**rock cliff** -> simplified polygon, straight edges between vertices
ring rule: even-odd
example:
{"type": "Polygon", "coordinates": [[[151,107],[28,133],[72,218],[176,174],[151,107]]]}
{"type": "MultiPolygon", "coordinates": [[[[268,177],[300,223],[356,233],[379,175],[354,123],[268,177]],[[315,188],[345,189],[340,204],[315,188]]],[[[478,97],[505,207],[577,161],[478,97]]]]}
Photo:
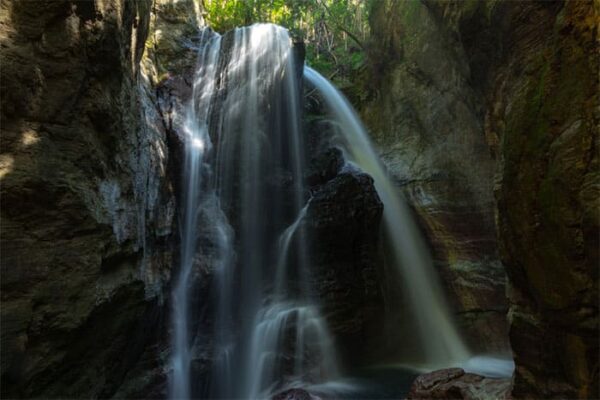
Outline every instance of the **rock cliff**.
{"type": "Polygon", "coordinates": [[[492,333],[502,329],[502,264],[508,276],[510,341],[516,364],[512,394],[513,398],[599,398],[598,369],[598,100],[597,13],[591,1],[512,2],[480,1],[437,2],[424,0],[407,2],[379,1],[372,14],[375,89],[371,100],[361,109],[382,151],[383,159],[412,203],[433,246],[443,275],[450,277],[448,290],[462,307],[461,318],[466,325],[472,314],[479,325],[486,315],[494,316],[470,343],[476,347],[481,337],[501,345],[501,338],[492,333]],[[497,241],[493,230],[496,213],[497,241]]]}
{"type": "MultiPolygon", "coordinates": [[[[110,397],[157,343],[163,313],[163,291],[170,272],[174,200],[166,169],[168,153],[160,120],[151,101],[153,93],[138,70],[149,27],[151,1],[112,0],[108,1],[2,1],[0,8],[2,150],[0,160],[2,191],[2,364],[2,397],[110,397]]],[[[156,364],[158,353],[149,358],[156,364]]]]}
{"type": "Polygon", "coordinates": [[[312,240],[310,265],[313,269],[313,285],[319,293],[320,300],[329,328],[336,339],[339,352],[344,364],[355,367],[374,360],[374,356],[381,352],[383,338],[385,305],[382,290],[384,278],[379,237],[383,207],[375,189],[372,178],[361,171],[344,168],[342,155],[339,150],[329,148],[311,160],[312,170],[320,172],[311,189],[313,193],[305,219],[305,230],[312,240]]]}
{"type": "MultiPolygon", "coordinates": [[[[478,1],[382,0],[372,3],[369,94],[359,107],[386,165],[411,204],[434,251],[436,263],[472,349],[505,353],[511,346],[516,365],[512,386],[512,398],[600,398],[598,376],[598,209],[598,14],[591,1],[522,2],[487,0],[478,1]]],[[[164,398],[168,355],[168,295],[171,266],[177,262],[176,194],[181,193],[178,122],[191,87],[202,14],[197,2],[160,0],[29,0],[0,2],[1,101],[2,145],[0,154],[1,212],[1,397],[164,398]]],[[[317,239],[313,245],[318,293],[323,299],[325,313],[345,358],[356,364],[368,359],[373,341],[381,324],[382,300],[378,234],[381,206],[369,177],[357,171],[342,171],[343,159],[331,148],[310,162],[309,179],[314,200],[304,224],[317,239]]],[[[435,381],[436,396],[458,393],[466,398],[490,382],[463,372],[421,378],[413,394],[435,381]]],[[[196,375],[209,374],[212,340],[205,333],[193,362],[196,375]]],[[[197,299],[208,297],[211,270],[199,265],[202,282],[197,299]]],[[[202,325],[210,328],[213,316],[206,312],[202,325]]]]}
{"type": "Polygon", "coordinates": [[[510,23],[506,38],[511,50],[495,78],[486,119],[487,136],[497,135],[501,142],[500,165],[496,190],[498,205],[498,226],[502,258],[509,276],[510,338],[516,363],[513,396],[521,398],[600,398],[599,365],[599,304],[598,283],[599,181],[598,148],[599,104],[597,28],[598,18],[591,2],[568,2],[528,3],[506,7],[510,23]]]}
{"type": "Polygon", "coordinates": [[[432,248],[435,262],[454,307],[458,310],[457,319],[472,349],[504,353],[508,349],[506,319],[507,304],[504,295],[505,275],[499,257],[494,223],[495,207],[493,188],[496,162],[488,147],[484,131],[485,99],[479,76],[475,76],[470,64],[466,46],[469,41],[479,44],[479,38],[460,34],[453,17],[437,13],[440,4],[432,2],[390,0],[375,2],[371,14],[372,37],[370,51],[371,98],[358,107],[380,152],[383,161],[419,218],[419,222],[432,248]]]}

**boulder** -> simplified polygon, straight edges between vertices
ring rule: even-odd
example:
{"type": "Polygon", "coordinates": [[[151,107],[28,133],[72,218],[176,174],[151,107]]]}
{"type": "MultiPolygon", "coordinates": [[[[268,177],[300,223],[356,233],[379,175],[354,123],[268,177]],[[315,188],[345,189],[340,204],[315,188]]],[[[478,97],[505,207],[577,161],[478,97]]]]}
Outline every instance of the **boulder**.
{"type": "Polygon", "coordinates": [[[408,400],[422,400],[441,399],[448,400],[452,399],[471,400],[483,400],[492,399],[496,400],[507,399],[510,391],[511,385],[510,379],[493,379],[470,373],[466,373],[462,368],[449,368],[421,375],[415,379],[407,397],[408,400]]]}
{"type": "Polygon", "coordinates": [[[364,362],[375,350],[382,331],[384,306],[380,283],[383,275],[379,242],[379,231],[383,206],[375,190],[371,177],[359,171],[348,170],[340,173],[318,188],[310,201],[304,224],[309,237],[313,238],[311,245],[312,258],[310,264],[313,268],[313,284],[319,296],[324,315],[346,361],[353,363],[364,362]]]}
{"type": "Polygon", "coordinates": [[[271,400],[320,400],[321,398],[317,396],[313,395],[304,389],[295,388],[293,389],[289,389],[279,393],[273,396],[271,400]]]}

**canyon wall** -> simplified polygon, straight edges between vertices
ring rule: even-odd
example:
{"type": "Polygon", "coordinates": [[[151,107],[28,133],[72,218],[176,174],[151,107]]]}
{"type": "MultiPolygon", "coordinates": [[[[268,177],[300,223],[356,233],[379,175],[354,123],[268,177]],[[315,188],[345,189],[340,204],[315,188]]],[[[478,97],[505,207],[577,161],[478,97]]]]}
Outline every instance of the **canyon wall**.
{"type": "MultiPolygon", "coordinates": [[[[469,344],[475,350],[504,353],[508,351],[504,270],[499,257],[494,223],[495,207],[493,190],[496,161],[488,146],[484,131],[485,97],[480,83],[483,77],[475,75],[470,65],[465,42],[469,40],[482,46],[485,38],[460,35],[449,17],[437,15],[436,9],[440,4],[417,1],[375,1],[371,13],[372,38],[369,52],[371,68],[367,87],[371,98],[358,107],[380,152],[383,162],[414,210],[432,249],[435,263],[453,306],[457,311],[457,321],[469,344]]],[[[484,75],[486,66],[478,64],[480,75],[484,75]]],[[[481,60],[493,63],[482,55],[481,60]]]]}
{"type": "Polygon", "coordinates": [[[519,398],[600,398],[599,365],[598,266],[599,198],[598,129],[600,116],[598,74],[598,17],[590,1],[567,1],[563,3],[527,3],[506,7],[510,22],[506,43],[511,50],[493,82],[486,122],[487,135],[497,135],[501,142],[500,153],[501,162],[497,178],[498,224],[501,254],[509,277],[510,337],[516,364],[513,395],[519,398]]]}
{"type": "Polygon", "coordinates": [[[108,1],[2,1],[0,11],[2,149],[0,159],[2,194],[2,317],[2,397],[112,397],[124,381],[132,383],[136,369],[160,369],[157,347],[164,311],[165,283],[169,280],[172,252],[174,205],[172,186],[166,172],[168,155],[162,123],[151,100],[154,95],[139,68],[148,32],[151,1],[112,0],[108,1]]]}
{"type": "MultiPolygon", "coordinates": [[[[472,349],[506,353],[511,346],[516,364],[513,392],[515,398],[600,397],[598,377],[598,100],[597,11],[591,1],[518,2],[514,1],[381,1],[373,2],[369,94],[359,107],[387,166],[419,218],[419,222],[432,247],[437,266],[472,349]]],[[[2,147],[0,153],[1,213],[1,361],[2,397],[164,397],[168,351],[168,283],[176,257],[177,227],[175,194],[180,193],[177,124],[190,89],[198,40],[196,28],[203,16],[193,1],[106,0],[105,1],[4,1],[0,3],[1,97],[2,147]]],[[[374,237],[382,210],[367,178],[339,174],[336,168],[323,182],[323,200],[308,222],[310,229],[321,232],[332,252],[316,248],[324,297],[331,293],[327,311],[346,358],[353,360],[352,347],[365,346],[376,327],[382,307],[374,237]],[[340,201],[347,187],[354,202],[365,203],[362,211],[340,201]],[[349,250],[335,232],[341,232],[362,244],[349,250]],[[361,218],[348,219],[357,210],[361,218]]],[[[209,369],[209,337],[197,363],[202,371],[209,369]]]]}
{"type": "Polygon", "coordinates": [[[512,393],[515,398],[598,398],[598,197],[598,12],[591,1],[514,2],[476,1],[424,1],[377,1],[372,14],[373,45],[372,49],[374,88],[371,99],[360,108],[387,165],[414,208],[431,243],[452,299],[459,303],[459,320],[464,327],[474,317],[477,337],[471,338],[471,346],[485,348],[478,341],[501,344],[503,320],[503,268],[508,276],[507,295],[509,307],[510,342],[516,364],[512,393]]]}

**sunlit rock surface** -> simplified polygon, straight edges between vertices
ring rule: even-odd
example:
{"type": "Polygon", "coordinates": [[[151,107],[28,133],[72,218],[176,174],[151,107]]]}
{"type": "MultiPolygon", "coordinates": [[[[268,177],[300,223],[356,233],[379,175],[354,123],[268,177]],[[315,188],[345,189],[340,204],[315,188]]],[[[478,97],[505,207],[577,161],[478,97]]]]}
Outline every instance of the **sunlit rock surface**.
{"type": "MultiPolygon", "coordinates": [[[[146,44],[146,50],[142,64],[144,69],[155,85],[173,76],[181,75],[185,72],[193,72],[198,54],[198,45],[200,37],[198,28],[204,26],[200,2],[192,0],[154,0],[152,4],[149,27],[149,32],[146,44]]],[[[191,85],[192,81],[187,83],[191,85]]]]}

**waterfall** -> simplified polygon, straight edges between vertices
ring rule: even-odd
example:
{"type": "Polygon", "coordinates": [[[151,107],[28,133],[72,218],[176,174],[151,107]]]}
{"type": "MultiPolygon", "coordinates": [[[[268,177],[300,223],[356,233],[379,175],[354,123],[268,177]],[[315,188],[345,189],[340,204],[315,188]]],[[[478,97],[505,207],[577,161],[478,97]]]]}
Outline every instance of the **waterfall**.
{"type": "Polygon", "coordinates": [[[190,334],[190,321],[189,306],[192,281],[191,277],[193,270],[197,246],[198,232],[197,232],[199,208],[203,198],[202,179],[207,167],[203,165],[205,154],[212,148],[207,125],[217,74],[220,39],[219,35],[214,35],[203,47],[199,57],[191,101],[186,114],[184,123],[185,135],[185,160],[183,182],[183,194],[184,206],[181,221],[181,248],[179,272],[173,292],[173,341],[172,345],[173,351],[171,360],[172,374],[169,384],[170,397],[174,399],[190,399],[190,371],[192,348],[190,334]]]}
{"type": "Polygon", "coordinates": [[[229,60],[223,68],[221,110],[214,134],[218,141],[216,160],[215,186],[221,202],[236,232],[238,261],[227,282],[221,283],[226,293],[217,314],[237,315],[231,326],[236,331],[233,335],[224,327],[218,328],[217,337],[230,337],[229,342],[217,345],[230,352],[217,351],[233,359],[219,365],[227,378],[215,383],[212,392],[215,397],[259,398],[284,387],[287,383],[307,379],[313,382],[336,372],[332,341],[310,290],[307,257],[307,239],[301,223],[307,201],[307,191],[304,184],[305,153],[301,125],[300,91],[301,71],[295,59],[292,42],[286,29],[270,24],[257,24],[235,30],[228,50],[229,60]],[[295,281],[291,288],[286,279],[292,275],[295,281]],[[315,357],[309,361],[305,359],[305,353],[315,357]],[[227,371],[227,364],[234,365],[234,369],[227,371]],[[318,377],[310,372],[319,369],[318,377]]]}
{"type": "Polygon", "coordinates": [[[237,29],[221,37],[216,35],[205,44],[199,58],[191,103],[186,116],[185,209],[183,215],[181,264],[173,295],[173,348],[170,396],[175,399],[198,397],[223,398],[265,398],[276,392],[295,385],[321,383],[337,374],[335,347],[310,284],[309,248],[303,221],[308,205],[309,192],[304,184],[305,148],[301,119],[301,64],[295,60],[293,44],[286,29],[271,24],[257,24],[237,29]],[[196,310],[189,310],[190,293],[195,265],[208,265],[214,273],[213,287],[215,324],[213,328],[213,365],[207,387],[190,389],[190,367],[194,352],[190,322],[196,310]],[[211,231],[199,238],[200,229],[211,231]]]}
{"type": "MultiPolygon", "coordinates": [[[[312,286],[309,237],[304,222],[311,208],[310,193],[305,183],[306,159],[302,122],[301,91],[302,76],[318,89],[341,132],[347,157],[374,178],[376,188],[384,206],[384,225],[403,288],[408,297],[418,336],[421,340],[422,365],[429,369],[458,365],[469,358],[469,353],[453,324],[428,252],[407,206],[381,165],[360,121],[347,101],[327,80],[308,67],[302,69],[287,30],[272,24],[257,24],[237,29],[221,37],[208,29],[209,38],[203,38],[193,85],[193,94],[184,119],[185,157],[181,221],[181,249],[180,264],[173,291],[172,350],[169,386],[171,399],[187,399],[195,397],[264,399],[284,389],[302,386],[318,387],[339,377],[335,345],[321,311],[317,294],[312,286]],[[211,275],[212,296],[203,304],[214,316],[214,325],[193,324],[199,311],[190,309],[193,287],[205,275],[211,275]],[[208,360],[212,365],[203,385],[192,384],[192,360],[208,360]],[[207,359],[200,349],[207,337],[211,353],[207,359]]],[[[490,364],[480,358],[471,365],[490,364]]]]}
{"type": "Polygon", "coordinates": [[[286,263],[288,254],[292,240],[302,221],[306,214],[309,205],[308,201],[307,204],[303,207],[295,221],[288,227],[285,230],[281,235],[278,241],[278,252],[276,272],[277,272],[275,294],[283,296],[285,293],[286,263]]]}
{"type": "Polygon", "coordinates": [[[358,116],[344,96],[326,79],[309,67],[305,67],[304,76],[321,94],[332,117],[339,126],[347,153],[353,162],[373,177],[376,189],[384,205],[383,215],[385,232],[393,253],[393,262],[398,269],[402,287],[407,295],[411,313],[416,319],[416,331],[421,343],[420,350],[423,359],[416,361],[427,369],[441,368],[459,364],[469,358],[469,353],[454,325],[428,251],[406,203],[381,164],[378,157],[358,116]]]}

